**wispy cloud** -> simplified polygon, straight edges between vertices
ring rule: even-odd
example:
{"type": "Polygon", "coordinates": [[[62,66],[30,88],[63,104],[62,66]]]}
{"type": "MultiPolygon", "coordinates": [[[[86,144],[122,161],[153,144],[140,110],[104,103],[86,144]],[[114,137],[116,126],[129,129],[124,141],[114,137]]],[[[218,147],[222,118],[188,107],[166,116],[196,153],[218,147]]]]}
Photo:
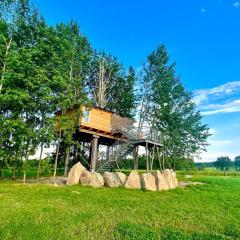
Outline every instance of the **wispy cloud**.
{"type": "Polygon", "coordinates": [[[233,7],[238,8],[240,8],[240,2],[238,1],[237,1],[233,3],[233,7]]]}
{"type": "Polygon", "coordinates": [[[203,107],[202,109],[209,109],[206,111],[202,111],[202,114],[205,115],[211,115],[221,113],[227,113],[240,112],[240,98],[239,100],[235,100],[228,103],[222,104],[210,104],[208,105],[203,107]]]}
{"type": "Polygon", "coordinates": [[[203,7],[201,10],[201,13],[205,13],[206,11],[205,7],[204,9],[203,7]]]}
{"type": "Polygon", "coordinates": [[[195,158],[195,161],[198,162],[209,162],[216,161],[218,157],[225,156],[231,157],[229,158],[233,160],[234,160],[234,158],[240,154],[239,152],[237,153],[230,152],[226,151],[226,152],[213,151],[211,152],[205,152],[201,154],[199,158],[195,158]]]}
{"type": "Polygon", "coordinates": [[[232,82],[229,82],[225,84],[209,89],[204,89],[196,90],[194,93],[194,100],[195,102],[198,106],[203,116],[204,115],[209,115],[225,113],[240,112],[240,81],[236,81],[232,82]]]}
{"type": "Polygon", "coordinates": [[[232,144],[234,141],[232,140],[210,140],[209,143],[210,145],[219,146],[224,146],[232,144]]]}

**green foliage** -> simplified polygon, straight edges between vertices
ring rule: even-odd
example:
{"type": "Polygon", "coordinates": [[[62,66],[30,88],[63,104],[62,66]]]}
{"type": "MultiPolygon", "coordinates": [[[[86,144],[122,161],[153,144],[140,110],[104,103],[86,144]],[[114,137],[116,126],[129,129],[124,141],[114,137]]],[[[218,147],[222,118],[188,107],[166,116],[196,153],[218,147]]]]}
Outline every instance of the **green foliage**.
{"type": "Polygon", "coordinates": [[[214,162],[215,167],[221,170],[227,170],[233,166],[233,163],[229,157],[225,156],[223,157],[219,157],[215,163],[214,162]]]}
{"type": "Polygon", "coordinates": [[[234,164],[235,168],[238,170],[240,170],[240,156],[236,156],[238,157],[235,157],[234,164]]]}

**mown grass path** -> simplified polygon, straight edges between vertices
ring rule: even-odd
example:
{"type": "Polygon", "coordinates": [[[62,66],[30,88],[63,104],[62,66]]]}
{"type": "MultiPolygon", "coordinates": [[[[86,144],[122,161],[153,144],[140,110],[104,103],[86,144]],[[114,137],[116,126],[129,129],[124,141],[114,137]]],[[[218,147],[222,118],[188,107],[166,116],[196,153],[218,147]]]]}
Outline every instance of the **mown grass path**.
{"type": "Polygon", "coordinates": [[[139,240],[144,239],[197,239],[240,239],[240,178],[234,177],[208,177],[196,177],[194,180],[206,182],[206,185],[181,188],[165,192],[146,192],[135,190],[101,188],[97,189],[79,186],[65,187],[55,187],[48,185],[27,184],[25,185],[7,181],[0,182],[0,239],[92,239],[134,239],[139,240]]]}

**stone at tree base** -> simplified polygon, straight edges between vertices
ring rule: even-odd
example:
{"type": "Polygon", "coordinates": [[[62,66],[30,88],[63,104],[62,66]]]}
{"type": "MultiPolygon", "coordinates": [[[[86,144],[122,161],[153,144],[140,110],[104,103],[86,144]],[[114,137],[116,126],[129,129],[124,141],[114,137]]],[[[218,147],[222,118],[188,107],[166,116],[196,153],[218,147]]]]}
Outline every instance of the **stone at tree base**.
{"type": "Polygon", "coordinates": [[[88,172],[90,171],[85,170],[80,177],[80,181],[81,185],[88,186],[97,187],[95,188],[102,187],[104,184],[104,180],[100,173],[92,172],[88,172]]]}
{"type": "Polygon", "coordinates": [[[126,182],[127,178],[126,174],[119,172],[114,173],[119,177],[121,183],[121,187],[122,185],[123,187],[126,182]]]}
{"type": "Polygon", "coordinates": [[[118,175],[113,172],[104,172],[103,176],[105,184],[105,186],[112,187],[119,187],[121,186],[121,182],[119,177],[118,176],[118,175]]]}
{"type": "Polygon", "coordinates": [[[168,190],[169,188],[168,184],[165,179],[164,177],[159,170],[157,170],[152,173],[155,178],[157,190],[160,191],[164,190],[168,190]]]}
{"type": "Polygon", "coordinates": [[[124,186],[125,188],[132,189],[140,189],[142,188],[141,181],[140,177],[137,171],[135,170],[133,170],[129,175],[124,186]]]}
{"type": "Polygon", "coordinates": [[[144,190],[151,191],[157,191],[156,183],[155,178],[151,173],[145,173],[141,175],[142,186],[144,190]]]}
{"type": "Polygon", "coordinates": [[[68,174],[68,176],[66,184],[69,185],[74,185],[79,184],[79,180],[81,175],[85,169],[85,167],[81,165],[82,164],[78,162],[78,163],[75,164],[70,170],[68,174]]]}
{"type": "Polygon", "coordinates": [[[174,189],[176,187],[173,181],[172,174],[172,172],[168,169],[166,169],[164,170],[162,175],[163,175],[168,185],[169,189],[174,189]]]}

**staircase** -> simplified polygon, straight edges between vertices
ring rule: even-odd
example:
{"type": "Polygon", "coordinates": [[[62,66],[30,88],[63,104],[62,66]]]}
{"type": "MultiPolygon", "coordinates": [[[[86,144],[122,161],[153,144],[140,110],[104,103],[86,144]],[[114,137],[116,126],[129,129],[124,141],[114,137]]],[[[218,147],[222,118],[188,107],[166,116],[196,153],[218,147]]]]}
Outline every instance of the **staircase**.
{"type": "Polygon", "coordinates": [[[114,151],[112,155],[110,155],[109,160],[103,162],[99,167],[97,170],[99,172],[112,171],[116,166],[118,162],[126,158],[127,155],[131,153],[134,147],[135,146],[128,142],[120,145],[116,145],[116,149],[114,151]]]}

